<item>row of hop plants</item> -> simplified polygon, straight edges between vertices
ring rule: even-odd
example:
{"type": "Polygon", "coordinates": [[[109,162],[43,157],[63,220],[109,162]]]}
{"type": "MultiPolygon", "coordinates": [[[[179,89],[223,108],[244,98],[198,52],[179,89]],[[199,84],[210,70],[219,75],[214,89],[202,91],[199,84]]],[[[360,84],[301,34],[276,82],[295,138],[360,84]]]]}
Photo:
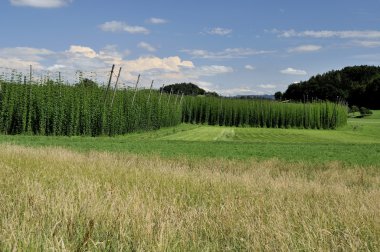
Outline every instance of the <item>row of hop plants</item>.
{"type": "Polygon", "coordinates": [[[7,134],[59,135],[69,136],[78,135],[98,136],[103,135],[119,135],[139,131],[147,131],[180,124],[182,114],[180,100],[174,95],[164,94],[154,90],[142,90],[120,89],[107,93],[105,88],[94,85],[69,85],[58,82],[48,81],[42,84],[24,84],[0,81],[0,133],[7,134]]]}
{"type": "Polygon", "coordinates": [[[346,125],[347,121],[347,106],[342,103],[321,102],[299,103],[283,103],[266,100],[249,100],[207,97],[185,97],[183,104],[182,121],[186,123],[214,125],[244,127],[288,128],[323,129],[334,129],[346,125]]]}

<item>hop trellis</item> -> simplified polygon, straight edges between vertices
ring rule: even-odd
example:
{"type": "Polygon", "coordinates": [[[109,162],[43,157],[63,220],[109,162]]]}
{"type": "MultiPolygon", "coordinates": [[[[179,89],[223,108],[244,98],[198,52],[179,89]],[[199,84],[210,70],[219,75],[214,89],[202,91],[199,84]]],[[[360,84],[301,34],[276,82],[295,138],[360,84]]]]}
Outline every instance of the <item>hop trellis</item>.
{"type": "Polygon", "coordinates": [[[301,103],[282,103],[265,100],[250,100],[204,97],[185,97],[183,107],[182,121],[187,123],[206,124],[210,125],[231,126],[279,128],[290,128],[333,129],[343,126],[347,123],[347,106],[342,103],[321,102],[301,103]]]}
{"type": "MultiPolygon", "coordinates": [[[[0,133],[7,134],[66,135],[87,135],[91,136],[124,134],[137,131],[146,131],[168,126],[173,126],[182,122],[226,126],[239,126],[281,128],[292,128],[333,129],[345,125],[347,121],[347,108],[345,104],[328,102],[294,103],[283,103],[261,100],[248,100],[208,97],[184,97],[180,94],[167,94],[155,89],[151,89],[153,82],[147,78],[139,76],[136,80],[122,80],[117,87],[106,84],[110,74],[106,71],[93,71],[57,72],[41,70],[23,71],[18,71],[8,68],[0,68],[0,133]]],[[[114,71],[111,77],[118,77],[114,71]]]]}
{"type": "Polygon", "coordinates": [[[5,69],[0,77],[0,132],[7,134],[64,135],[68,136],[77,135],[87,135],[91,136],[124,134],[136,131],[145,131],[167,126],[173,126],[181,123],[181,106],[168,98],[171,95],[163,94],[156,90],[142,89],[129,89],[126,84],[133,84],[128,82],[122,83],[121,88],[114,89],[106,94],[106,85],[102,84],[98,85],[95,80],[100,81],[107,76],[107,72],[85,72],[77,71],[70,83],[61,72],[33,71],[31,80],[27,78],[28,73],[5,69]],[[171,102],[162,102],[164,99],[171,102]],[[135,101],[131,103],[134,96],[135,101]],[[92,80],[86,82],[85,79],[92,80]]]}

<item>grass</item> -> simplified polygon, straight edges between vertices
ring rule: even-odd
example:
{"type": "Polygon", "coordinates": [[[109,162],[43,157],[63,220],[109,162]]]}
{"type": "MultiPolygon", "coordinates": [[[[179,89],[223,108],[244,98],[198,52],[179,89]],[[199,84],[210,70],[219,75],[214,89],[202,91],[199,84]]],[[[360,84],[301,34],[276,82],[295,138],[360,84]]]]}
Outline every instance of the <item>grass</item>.
{"type": "Polygon", "coordinates": [[[296,163],[285,163],[277,159],[262,161],[246,161],[214,159],[169,159],[156,156],[145,156],[130,154],[90,152],[82,153],[54,147],[33,148],[2,144],[0,155],[0,251],[37,251],[41,250],[76,251],[114,250],[125,251],[234,251],[239,250],[258,251],[262,250],[277,251],[358,251],[376,251],[380,249],[380,170],[376,167],[349,166],[336,162],[322,164],[296,163]]]}
{"type": "Polygon", "coordinates": [[[261,128],[242,128],[218,127],[183,124],[172,128],[164,128],[157,131],[133,134],[111,138],[107,137],[92,138],[88,137],[53,137],[18,135],[14,136],[6,135],[0,136],[0,143],[10,143],[29,146],[58,146],[86,152],[93,151],[107,151],[148,155],[155,154],[163,157],[174,158],[193,158],[197,159],[210,158],[217,158],[247,160],[251,159],[260,160],[266,160],[272,158],[277,158],[285,161],[296,162],[300,161],[314,163],[322,163],[337,161],[351,165],[367,165],[380,166],[380,111],[375,111],[372,116],[359,119],[350,119],[347,126],[334,130],[275,129],[261,128]]]}

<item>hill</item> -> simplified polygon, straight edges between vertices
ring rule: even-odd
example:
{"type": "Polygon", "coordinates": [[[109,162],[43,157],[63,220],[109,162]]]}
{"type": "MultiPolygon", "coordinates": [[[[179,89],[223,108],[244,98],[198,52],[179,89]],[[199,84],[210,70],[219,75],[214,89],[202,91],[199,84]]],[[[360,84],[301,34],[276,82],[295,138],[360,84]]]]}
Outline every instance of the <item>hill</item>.
{"type": "Polygon", "coordinates": [[[283,99],[298,100],[311,100],[318,99],[334,101],[341,100],[347,101],[350,106],[355,105],[361,107],[366,107],[372,109],[380,109],[380,67],[376,66],[364,66],[358,66],[346,67],[340,70],[335,70],[319,75],[313,76],[307,81],[289,85],[288,88],[283,95],[283,99]]]}

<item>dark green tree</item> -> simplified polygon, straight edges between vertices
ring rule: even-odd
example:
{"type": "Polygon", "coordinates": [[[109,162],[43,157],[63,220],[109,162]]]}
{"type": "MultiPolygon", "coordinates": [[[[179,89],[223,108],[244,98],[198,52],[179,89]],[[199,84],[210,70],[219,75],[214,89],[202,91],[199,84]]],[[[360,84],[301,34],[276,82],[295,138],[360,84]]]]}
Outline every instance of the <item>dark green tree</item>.
{"type": "Polygon", "coordinates": [[[274,94],[275,100],[280,101],[282,100],[282,96],[283,96],[282,92],[279,91],[274,94]]]}

